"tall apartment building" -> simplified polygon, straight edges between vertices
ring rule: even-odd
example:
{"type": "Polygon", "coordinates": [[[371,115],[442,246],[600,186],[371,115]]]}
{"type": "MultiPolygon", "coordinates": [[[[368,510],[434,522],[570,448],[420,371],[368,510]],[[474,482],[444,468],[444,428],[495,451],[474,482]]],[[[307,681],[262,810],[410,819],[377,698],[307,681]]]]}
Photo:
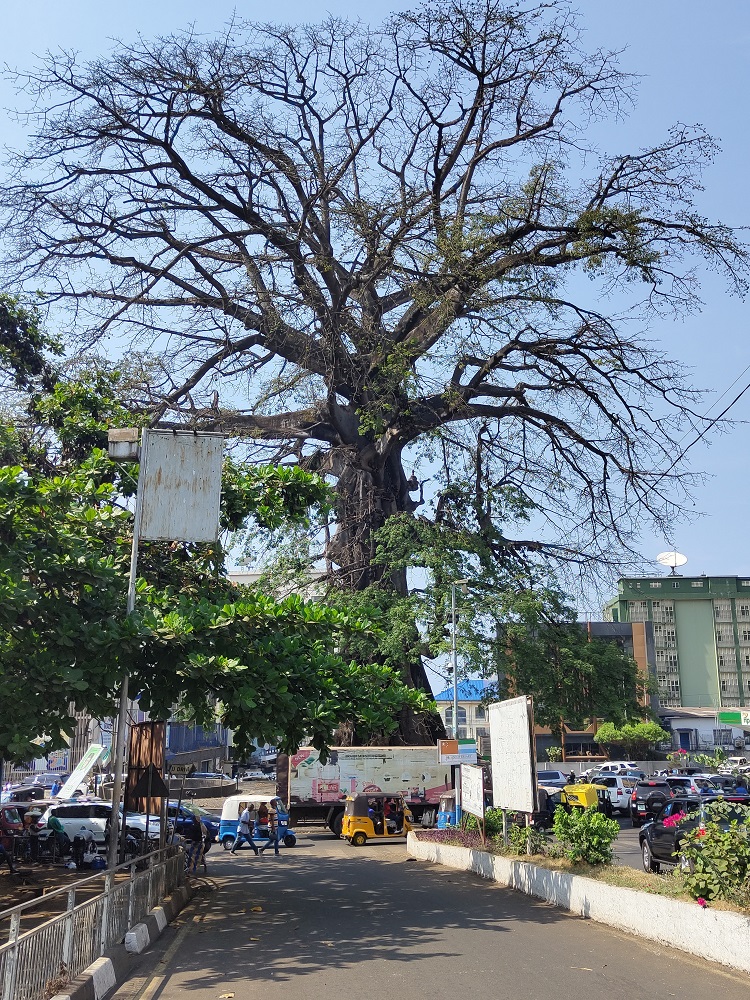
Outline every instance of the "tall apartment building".
{"type": "Polygon", "coordinates": [[[750,577],[688,577],[668,575],[658,577],[624,578],[619,581],[617,598],[607,605],[605,615],[616,622],[653,622],[654,652],[660,709],[692,708],[717,711],[721,708],[750,706],[750,577]]]}

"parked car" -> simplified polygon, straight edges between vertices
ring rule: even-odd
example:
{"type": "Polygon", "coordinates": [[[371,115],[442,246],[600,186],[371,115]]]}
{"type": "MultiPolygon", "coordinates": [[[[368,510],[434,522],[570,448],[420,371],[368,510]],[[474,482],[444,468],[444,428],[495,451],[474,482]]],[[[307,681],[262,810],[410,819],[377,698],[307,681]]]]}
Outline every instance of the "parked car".
{"type": "Polygon", "coordinates": [[[687,795],[714,794],[718,791],[718,787],[713,781],[706,777],[697,775],[693,776],[686,776],[667,776],[665,779],[674,793],[687,795]]]}
{"type": "Polygon", "coordinates": [[[719,772],[723,774],[732,774],[735,770],[743,773],[750,770],[750,760],[745,756],[733,756],[727,758],[724,764],[719,768],[719,772]]]}
{"type": "Polygon", "coordinates": [[[548,769],[550,770],[537,770],[537,781],[541,784],[547,784],[561,782],[563,785],[568,784],[569,775],[571,772],[566,773],[560,770],[548,769]]]}
{"type": "Polygon", "coordinates": [[[729,775],[717,774],[710,777],[719,790],[730,793],[736,788],[738,780],[735,776],[729,775]]]}
{"type": "MultiPolygon", "coordinates": [[[[750,805],[750,796],[720,796],[704,797],[678,795],[665,803],[653,821],[646,824],[638,835],[644,870],[648,872],[659,872],[662,864],[676,865],[685,862],[681,857],[681,849],[688,833],[706,822],[710,817],[712,804],[720,801],[746,805],[750,805]]],[[[734,817],[719,820],[719,826],[725,830],[732,818],[744,819],[744,813],[738,810],[734,817]]]]}
{"type": "Polygon", "coordinates": [[[643,779],[636,782],[631,796],[629,808],[632,825],[638,827],[659,813],[664,804],[672,798],[672,790],[666,778],[655,778],[643,779]]]}
{"type": "MultiPolygon", "coordinates": [[[[111,818],[112,804],[103,800],[52,804],[41,817],[40,825],[45,828],[49,819],[53,814],[60,820],[64,831],[71,840],[79,833],[82,827],[91,833],[98,846],[103,846],[105,839],[105,831],[111,818]]],[[[146,832],[146,814],[128,813],[126,821],[127,828],[142,835],[146,832]]],[[[158,836],[159,826],[159,817],[152,815],[149,820],[149,835],[158,836]]],[[[120,819],[123,811],[120,807],[120,819]]]]}
{"type": "Polygon", "coordinates": [[[213,780],[220,779],[231,781],[232,779],[222,772],[195,772],[186,776],[195,779],[209,779],[213,780]]]}
{"type": "Polygon", "coordinates": [[[596,766],[595,771],[597,775],[614,774],[619,774],[637,770],[637,763],[630,761],[614,761],[604,763],[596,766]]]}
{"type": "Polygon", "coordinates": [[[168,801],[167,815],[174,827],[175,833],[182,834],[184,829],[197,817],[206,827],[209,836],[212,842],[218,840],[220,821],[221,817],[199,806],[189,803],[174,801],[168,801]]]}
{"type": "Polygon", "coordinates": [[[612,807],[612,811],[626,816],[629,815],[631,797],[636,784],[639,779],[618,775],[605,774],[597,777],[594,783],[605,788],[612,807]]]}
{"type": "Polygon", "coordinates": [[[276,776],[274,772],[269,772],[258,769],[253,769],[244,772],[241,780],[253,781],[258,780],[264,780],[275,781],[276,776]]]}

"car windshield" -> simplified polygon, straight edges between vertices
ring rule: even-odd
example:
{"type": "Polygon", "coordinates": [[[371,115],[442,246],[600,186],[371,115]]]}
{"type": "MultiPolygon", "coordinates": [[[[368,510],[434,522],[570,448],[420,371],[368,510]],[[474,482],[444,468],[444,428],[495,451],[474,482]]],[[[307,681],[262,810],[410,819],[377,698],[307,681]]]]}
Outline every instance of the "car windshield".
{"type": "Polygon", "coordinates": [[[211,816],[212,814],[209,810],[194,804],[183,804],[183,806],[187,811],[200,818],[207,816],[211,816]]]}
{"type": "Polygon", "coordinates": [[[539,781],[560,779],[562,777],[561,772],[557,771],[548,770],[544,771],[537,771],[537,777],[539,781]]]}

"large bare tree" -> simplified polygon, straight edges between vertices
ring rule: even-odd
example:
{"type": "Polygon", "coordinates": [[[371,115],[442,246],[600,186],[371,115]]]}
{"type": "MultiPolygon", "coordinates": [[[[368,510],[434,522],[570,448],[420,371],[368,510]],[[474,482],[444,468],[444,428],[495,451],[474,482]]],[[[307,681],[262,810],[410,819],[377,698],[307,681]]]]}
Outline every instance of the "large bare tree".
{"type": "MultiPolygon", "coordinates": [[[[498,554],[555,542],[564,556],[596,558],[614,539],[627,545],[641,516],[663,517],[666,496],[678,506],[679,439],[700,420],[680,369],[643,340],[649,319],[691,308],[697,300],[696,276],[704,265],[721,270],[734,290],[743,290],[747,254],[730,227],[703,219],[693,207],[702,169],[717,149],[702,128],[677,126],[655,147],[606,156],[591,148],[586,136],[596,119],[622,115],[631,103],[631,83],[612,52],[583,52],[569,4],[441,0],[391,18],[379,29],[337,19],[299,28],[234,23],[216,40],[187,33],[116,47],[105,59],[80,65],[73,55],[53,54],[20,83],[37,97],[28,150],[14,159],[5,199],[6,281],[45,291],[49,302],[72,305],[78,331],[150,353],[160,361],[146,401],[159,421],[216,427],[335,478],[338,489],[337,525],[325,552],[335,575],[359,589],[388,571],[373,562],[373,533],[394,514],[413,514],[423,497],[418,472],[427,466],[436,493],[456,477],[473,483],[479,523],[493,521],[498,486],[512,486],[534,504],[548,525],[529,539],[494,536],[498,554]]],[[[392,578],[397,589],[406,587],[403,570],[392,578]]]]}

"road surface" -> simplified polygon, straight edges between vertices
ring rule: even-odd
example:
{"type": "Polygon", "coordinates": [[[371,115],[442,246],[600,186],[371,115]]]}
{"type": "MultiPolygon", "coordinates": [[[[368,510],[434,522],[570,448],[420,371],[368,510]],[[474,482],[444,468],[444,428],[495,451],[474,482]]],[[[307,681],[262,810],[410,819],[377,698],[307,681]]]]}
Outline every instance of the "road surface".
{"type": "Polygon", "coordinates": [[[235,1000],[351,1000],[400,997],[451,1000],[485,996],[496,1000],[548,1000],[552,997],[580,997],[589,1000],[699,1000],[720,995],[723,1000],[747,1000],[750,979],[608,929],[479,878],[407,859],[404,844],[373,844],[359,850],[323,834],[303,835],[295,849],[256,859],[246,850],[234,858],[215,848],[208,857],[211,892],[196,899],[152,951],[136,962],[134,978],[116,993],[117,1000],[216,1000],[223,996],[235,1000]]]}

